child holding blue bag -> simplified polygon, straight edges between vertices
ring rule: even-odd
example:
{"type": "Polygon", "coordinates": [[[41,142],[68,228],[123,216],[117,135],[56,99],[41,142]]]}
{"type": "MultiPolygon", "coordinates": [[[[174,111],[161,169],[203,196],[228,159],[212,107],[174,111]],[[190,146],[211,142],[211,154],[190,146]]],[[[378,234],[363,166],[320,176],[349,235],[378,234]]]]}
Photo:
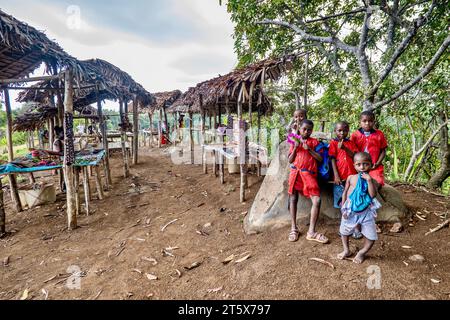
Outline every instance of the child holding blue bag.
{"type": "Polygon", "coordinates": [[[354,164],[357,174],[349,176],[347,180],[342,198],[343,205],[341,209],[342,215],[340,230],[344,251],[338,255],[338,259],[345,259],[352,255],[349,248],[349,237],[355,230],[359,226],[364,237],[364,246],[356,255],[352,262],[360,264],[365,260],[366,255],[378,238],[377,236],[375,219],[377,215],[376,210],[382,207],[376,198],[378,188],[378,184],[368,173],[373,165],[370,154],[363,152],[359,152],[354,155],[354,164]]]}

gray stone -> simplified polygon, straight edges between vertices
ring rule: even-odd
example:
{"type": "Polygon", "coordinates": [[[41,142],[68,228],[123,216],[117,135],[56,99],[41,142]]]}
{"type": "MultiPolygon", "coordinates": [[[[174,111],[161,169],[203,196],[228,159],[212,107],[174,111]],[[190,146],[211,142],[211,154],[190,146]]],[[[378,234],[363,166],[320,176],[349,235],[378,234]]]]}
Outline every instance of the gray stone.
{"type": "MultiPolygon", "coordinates": [[[[276,155],[266,173],[266,176],[264,180],[249,212],[244,221],[244,226],[245,232],[249,234],[266,230],[281,228],[290,225],[290,215],[288,209],[288,179],[290,170],[287,157],[289,149],[289,145],[285,142],[280,144],[276,155]]],[[[377,198],[383,206],[378,212],[377,222],[387,222],[392,223],[399,222],[407,216],[408,211],[402,199],[401,193],[391,186],[386,185],[381,189],[377,198]]],[[[330,183],[321,186],[321,196],[322,202],[321,206],[320,217],[324,217],[332,219],[340,219],[340,210],[333,208],[333,185],[330,183]]],[[[307,221],[310,213],[311,203],[309,199],[300,196],[298,202],[297,219],[307,221]]]]}

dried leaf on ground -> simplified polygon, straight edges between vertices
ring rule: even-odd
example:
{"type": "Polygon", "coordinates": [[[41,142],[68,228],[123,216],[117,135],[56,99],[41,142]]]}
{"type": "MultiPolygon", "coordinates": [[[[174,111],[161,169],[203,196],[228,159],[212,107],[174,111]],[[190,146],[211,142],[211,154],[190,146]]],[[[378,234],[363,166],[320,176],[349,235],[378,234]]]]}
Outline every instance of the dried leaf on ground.
{"type": "Polygon", "coordinates": [[[42,292],[44,296],[44,300],[47,300],[48,298],[48,291],[45,289],[41,289],[41,293],[42,292]]]}
{"type": "Polygon", "coordinates": [[[207,292],[208,293],[216,293],[222,290],[223,290],[223,286],[220,287],[212,289],[208,289],[207,292]]]}
{"type": "Polygon", "coordinates": [[[152,263],[154,265],[156,265],[158,263],[156,259],[149,257],[141,257],[141,261],[142,260],[152,263]]]}
{"type": "Polygon", "coordinates": [[[442,281],[435,279],[432,278],[431,281],[436,284],[440,283],[442,281]]]}
{"type": "Polygon", "coordinates": [[[25,289],[21,297],[20,296],[20,300],[27,300],[29,296],[29,290],[27,289],[25,289]]]}
{"type": "Polygon", "coordinates": [[[158,280],[158,277],[156,275],[145,273],[147,274],[145,274],[148,280],[158,280]]]}
{"type": "Polygon", "coordinates": [[[235,259],[235,255],[233,254],[223,260],[222,262],[223,264],[227,264],[234,260],[235,259]]]}
{"type": "Polygon", "coordinates": [[[251,254],[248,254],[243,257],[235,261],[235,263],[240,263],[250,258],[251,256],[251,254]]]}
{"type": "Polygon", "coordinates": [[[183,267],[187,270],[191,270],[196,268],[200,266],[201,264],[201,262],[200,262],[196,261],[198,262],[194,262],[189,266],[185,266],[183,267]]]}

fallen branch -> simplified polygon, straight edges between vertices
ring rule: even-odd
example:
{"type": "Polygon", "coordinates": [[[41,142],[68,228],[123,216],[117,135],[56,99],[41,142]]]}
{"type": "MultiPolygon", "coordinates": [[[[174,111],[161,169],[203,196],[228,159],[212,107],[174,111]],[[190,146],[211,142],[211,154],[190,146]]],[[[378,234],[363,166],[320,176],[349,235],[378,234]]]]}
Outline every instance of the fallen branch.
{"type": "Polygon", "coordinates": [[[314,261],[327,265],[333,269],[335,269],[335,266],[329,262],[319,258],[310,258],[308,259],[314,261]]]}
{"type": "Polygon", "coordinates": [[[175,219],[171,221],[165,225],[161,228],[161,232],[165,232],[163,231],[170,225],[174,223],[180,219],[175,219]]]}
{"type": "Polygon", "coordinates": [[[447,219],[447,220],[440,224],[436,227],[432,229],[426,233],[425,232],[425,236],[440,230],[441,229],[449,225],[450,223],[450,219],[447,219]]]}

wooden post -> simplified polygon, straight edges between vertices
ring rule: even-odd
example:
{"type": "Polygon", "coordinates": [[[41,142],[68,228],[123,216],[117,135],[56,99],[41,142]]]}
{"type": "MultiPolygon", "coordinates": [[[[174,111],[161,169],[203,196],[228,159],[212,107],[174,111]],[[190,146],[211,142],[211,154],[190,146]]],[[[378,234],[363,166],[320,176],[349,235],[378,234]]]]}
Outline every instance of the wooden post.
{"type": "Polygon", "coordinates": [[[64,84],[65,88],[64,111],[64,161],[63,169],[66,187],[67,209],[68,221],[68,229],[73,230],[77,227],[76,204],[76,192],[74,189],[74,168],[73,166],[75,158],[74,147],[73,118],[73,77],[72,70],[67,70],[65,73],[65,79],[64,84]]]}
{"type": "Polygon", "coordinates": [[[104,161],[105,165],[104,164],[105,174],[106,187],[108,190],[111,184],[112,186],[112,180],[110,167],[109,160],[109,148],[108,143],[107,130],[105,120],[103,116],[101,100],[100,99],[98,85],[96,86],[97,104],[98,113],[100,124],[99,122],[101,134],[102,136],[103,148],[105,151],[105,157],[104,161]]]}
{"type": "MultiPolygon", "coordinates": [[[[13,144],[12,135],[12,119],[10,99],[8,89],[4,89],[4,96],[5,102],[7,123],[6,132],[7,143],[8,153],[8,161],[11,162],[14,160],[13,144]]],[[[21,204],[17,186],[17,183],[15,175],[9,175],[9,179],[11,195],[16,211],[19,212],[23,211],[21,204]]]]}
{"type": "Polygon", "coordinates": [[[190,121],[189,122],[190,125],[189,126],[190,144],[191,164],[194,164],[194,147],[193,130],[193,113],[191,112],[189,112],[190,121]]]}
{"type": "Polygon", "coordinates": [[[124,107],[124,103],[126,106],[126,101],[125,103],[122,99],[119,101],[120,105],[120,116],[122,125],[121,128],[121,141],[123,160],[124,164],[123,168],[124,172],[124,177],[128,179],[129,173],[128,158],[128,154],[126,146],[126,142],[127,138],[126,135],[126,131],[124,127],[125,123],[124,107]]]}
{"type": "Polygon", "coordinates": [[[99,166],[95,166],[95,173],[96,171],[95,179],[97,192],[99,200],[103,200],[104,198],[103,188],[102,186],[101,179],[100,170],[99,166]]]}
{"type": "Polygon", "coordinates": [[[162,109],[159,110],[159,115],[158,128],[159,126],[158,135],[158,147],[161,148],[162,146],[161,142],[163,133],[162,125],[163,123],[163,116],[162,109]]]}
{"type": "Polygon", "coordinates": [[[35,132],[34,129],[31,133],[31,145],[30,143],[31,148],[35,148],[35,132]]]}
{"type": "Polygon", "coordinates": [[[0,239],[6,232],[6,217],[3,199],[3,188],[2,183],[0,178],[0,239]]]}
{"type": "Polygon", "coordinates": [[[86,215],[89,216],[90,212],[90,207],[91,191],[89,177],[87,169],[87,167],[82,167],[84,193],[85,201],[85,207],[86,215]]]}
{"type": "Polygon", "coordinates": [[[239,136],[240,170],[240,203],[245,202],[245,193],[247,173],[246,167],[245,142],[245,134],[241,125],[243,125],[242,118],[242,102],[241,98],[242,92],[242,87],[241,92],[238,97],[238,110],[239,136]]]}
{"type": "Polygon", "coordinates": [[[152,113],[150,112],[148,113],[150,125],[149,126],[150,135],[149,136],[149,147],[152,147],[153,145],[153,124],[152,113]]]}
{"type": "Polygon", "coordinates": [[[137,97],[134,97],[133,102],[133,165],[137,165],[138,163],[138,157],[139,139],[139,135],[138,137],[139,131],[139,123],[138,104],[137,97]]]}
{"type": "Polygon", "coordinates": [[[56,118],[58,126],[63,126],[64,112],[64,102],[60,91],[58,90],[56,91],[57,97],[57,105],[58,113],[56,118]]]}
{"type": "Polygon", "coordinates": [[[49,119],[49,130],[48,128],[49,134],[49,149],[52,149],[53,147],[53,143],[55,139],[54,138],[54,118],[50,118],[52,119],[49,119]]]}
{"type": "Polygon", "coordinates": [[[164,121],[167,135],[170,131],[168,120],[165,104],[162,107],[163,114],[164,116],[164,121]]]}
{"type": "Polygon", "coordinates": [[[173,133],[174,131],[173,140],[174,140],[173,143],[175,147],[177,145],[177,141],[179,137],[179,132],[178,117],[178,113],[176,112],[173,113],[174,123],[174,128],[173,133]]]}
{"type": "MultiPolygon", "coordinates": [[[[261,120],[261,109],[260,111],[261,106],[260,105],[258,109],[257,128],[257,144],[259,147],[260,143],[260,138],[261,120]]],[[[257,152],[257,176],[260,177],[261,175],[261,163],[259,160],[259,149],[257,152]]]]}
{"type": "Polygon", "coordinates": [[[204,147],[202,148],[202,152],[203,168],[203,173],[206,174],[208,173],[207,162],[207,154],[204,147]]]}
{"type": "Polygon", "coordinates": [[[76,216],[80,215],[81,211],[80,210],[80,204],[79,185],[80,180],[79,178],[80,168],[78,167],[74,167],[74,182],[75,198],[76,216]]]}
{"type": "Polygon", "coordinates": [[[213,173],[216,178],[218,176],[217,167],[217,154],[215,150],[213,150],[213,173]]]}

